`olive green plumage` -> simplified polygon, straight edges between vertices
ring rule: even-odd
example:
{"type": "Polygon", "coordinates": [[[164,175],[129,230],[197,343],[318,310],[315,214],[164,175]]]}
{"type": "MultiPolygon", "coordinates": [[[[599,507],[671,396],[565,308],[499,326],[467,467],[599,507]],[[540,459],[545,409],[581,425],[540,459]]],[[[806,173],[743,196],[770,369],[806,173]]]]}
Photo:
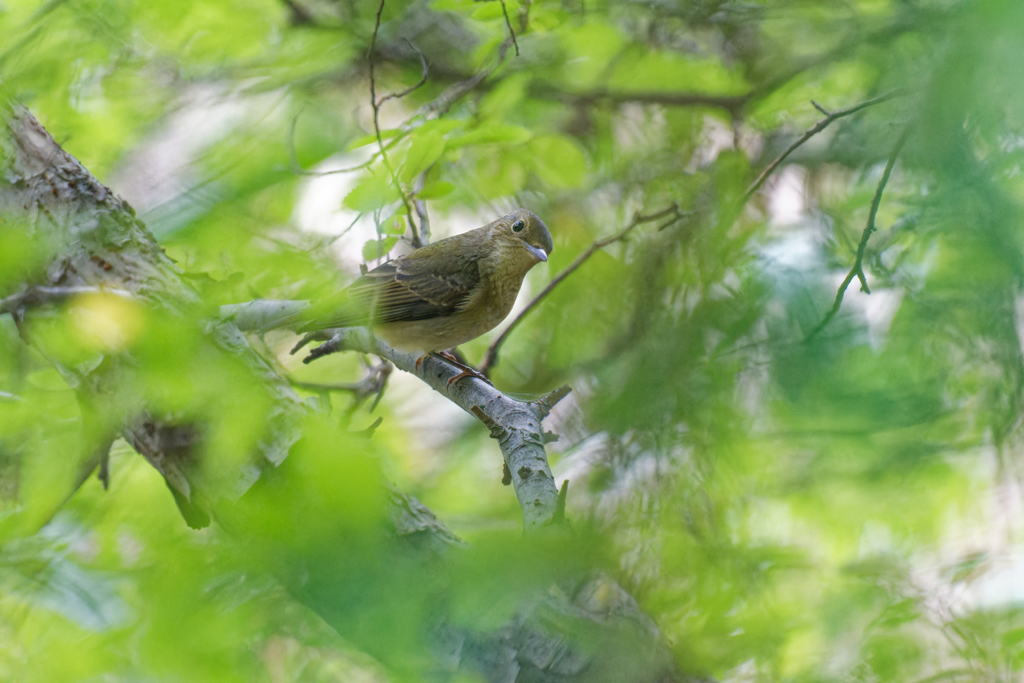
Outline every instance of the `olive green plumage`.
{"type": "Polygon", "coordinates": [[[485,226],[436,242],[379,266],[358,279],[342,293],[342,303],[318,314],[301,328],[302,332],[370,324],[377,335],[394,347],[404,351],[435,352],[462,344],[491,330],[505,318],[512,308],[526,273],[537,263],[546,260],[553,247],[551,235],[543,221],[529,210],[519,209],[485,226]]]}

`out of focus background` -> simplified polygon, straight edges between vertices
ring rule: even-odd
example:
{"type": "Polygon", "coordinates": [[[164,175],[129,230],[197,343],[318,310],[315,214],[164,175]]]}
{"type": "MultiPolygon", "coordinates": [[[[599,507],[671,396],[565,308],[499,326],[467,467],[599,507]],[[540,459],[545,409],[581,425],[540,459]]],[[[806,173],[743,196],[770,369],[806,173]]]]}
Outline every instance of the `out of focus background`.
{"type": "MultiPolygon", "coordinates": [[[[150,404],[203,418],[210,447],[201,466],[205,483],[231,502],[200,531],[187,527],[161,475],[121,439],[112,447],[108,490],[93,476],[78,488],[69,458],[89,426],[73,387],[22,339],[10,315],[0,321],[0,679],[16,681],[488,681],[484,672],[450,671],[422,654],[423,630],[437,615],[480,632],[505,624],[520,608],[508,595],[597,571],[619,583],[656,628],[680,673],[729,681],[1020,681],[1024,662],[1024,7],[1014,1],[924,0],[246,0],[1,0],[0,84],[97,178],[129,202],[208,307],[260,298],[317,299],[348,285],[367,266],[527,206],[550,226],[555,252],[530,273],[513,315],[596,241],[635,227],[593,254],[517,324],[489,368],[496,387],[517,396],[537,396],[566,383],[574,389],[544,424],[560,438],[547,447],[558,485],[567,478],[571,543],[529,544],[513,490],[502,486],[501,454],[483,425],[409,374],[375,372],[376,359],[341,353],[307,366],[287,353],[297,337],[281,330],[250,338],[260,353],[307,400],[331,407],[276,464],[287,484],[244,464],[274,410],[241,368],[204,351],[201,325],[99,301],[71,300],[37,324],[72,364],[103,354],[132,353],[150,404]],[[468,545],[464,553],[421,581],[397,580],[375,528],[384,515],[384,482],[415,496],[468,545]],[[820,128],[755,185],[767,167],[823,120],[820,128]],[[329,563],[311,560],[327,544],[338,550],[329,563]],[[665,219],[634,224],[634,217],[663,211],[665,219]],[[354,435],[382,417],[371,439],[354,435]]],[[[21,287],[32,250],[6,230],[0,215],[0,299],[21,287]]],[[[461,348],[470,363],[480,363],[500,329],[461,348]]]]}

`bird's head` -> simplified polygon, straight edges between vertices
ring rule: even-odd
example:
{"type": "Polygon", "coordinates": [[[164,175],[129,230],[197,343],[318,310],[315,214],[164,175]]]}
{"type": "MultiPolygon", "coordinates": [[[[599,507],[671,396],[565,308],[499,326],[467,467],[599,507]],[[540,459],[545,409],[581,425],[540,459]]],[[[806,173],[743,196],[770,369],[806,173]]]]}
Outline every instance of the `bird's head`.
{"type": "Polygon", "coordinates": [[[541,219],[528,209],[521,208],[498,220],[497,232],[505,239],[520,246],[530,253],[537,262],[548,260],[548,255],[553,249],[553,243],[551,235],[546,225],[541,219]]]}

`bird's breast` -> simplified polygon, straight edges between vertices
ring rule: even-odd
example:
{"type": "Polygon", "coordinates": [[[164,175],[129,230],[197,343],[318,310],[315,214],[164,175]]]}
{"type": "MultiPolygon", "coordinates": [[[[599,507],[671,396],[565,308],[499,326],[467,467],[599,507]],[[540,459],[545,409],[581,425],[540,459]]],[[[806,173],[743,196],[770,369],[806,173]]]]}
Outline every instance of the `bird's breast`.
{"type": "Polygon", "coordinates": [[[462,310],[452,314],[423,320],[386,323],[374,327],[379,335],[396,348],[426,352],[439,351],[463,344],[482,335],[491,330],[507,317],[514,305],[526,273],[534,263],[525,249],[505,250],[498,249],[479,262],[481,278],[479,287],[462,310]]]}

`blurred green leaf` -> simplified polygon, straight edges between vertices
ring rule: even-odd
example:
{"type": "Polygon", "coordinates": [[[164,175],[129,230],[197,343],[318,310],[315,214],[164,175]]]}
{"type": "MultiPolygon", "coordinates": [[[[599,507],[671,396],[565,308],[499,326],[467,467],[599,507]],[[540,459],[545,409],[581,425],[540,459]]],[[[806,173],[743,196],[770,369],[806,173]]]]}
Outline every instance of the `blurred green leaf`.
{"type": "Polygon", "coordinates": [[[394,236],[390,236],[379,240],[370,240],[365,243],[362,250],[362,258],[367,262],[381,258],[387,255],[390,250],[397,244],[399,238],[394,236]]]}
{"type": "Polygon", "coordinates": [[[343,206],[361,213],[369,212],[381,208],[401,199],[399,192],[394,186],[391,178],[386,168],[381,165],[371,169],[343,200],[343,206]]]}
{"type": "Polygon", "coordinates": [[[417,197],[421,199],[436,199],[450,194],[455,188],[454,184],[444,181],[427,182],[423,188],[417,193],[417,197]]]}
{"type": "Polygon", "coordinates": [[[585,156],[573,142],[561,136],[546,136],[532,139],[528,146],[533,170],[542,180],[558,188],[578,187],[584,183],[587,172],[587,162],[585,156]]]}
{"type": "Polygon", "coordinates": [[[529,140],[534,135],[528,130],[518,126],[495,123],[486,123],[471,131],[460,135],[455,135],[448,139],[447,146],[453,149],[473,145],[500,143],[511,145],[521,144],[529,140]]]}
{"type": "Polygon", "coordinates": [[[412,144],[410,148],[399,178],[406,183],[410,182],[433,165],[441,156],[445,147],[445,140],[438,131],[427,131],[426,133],[412,136],[412,144]]]}

